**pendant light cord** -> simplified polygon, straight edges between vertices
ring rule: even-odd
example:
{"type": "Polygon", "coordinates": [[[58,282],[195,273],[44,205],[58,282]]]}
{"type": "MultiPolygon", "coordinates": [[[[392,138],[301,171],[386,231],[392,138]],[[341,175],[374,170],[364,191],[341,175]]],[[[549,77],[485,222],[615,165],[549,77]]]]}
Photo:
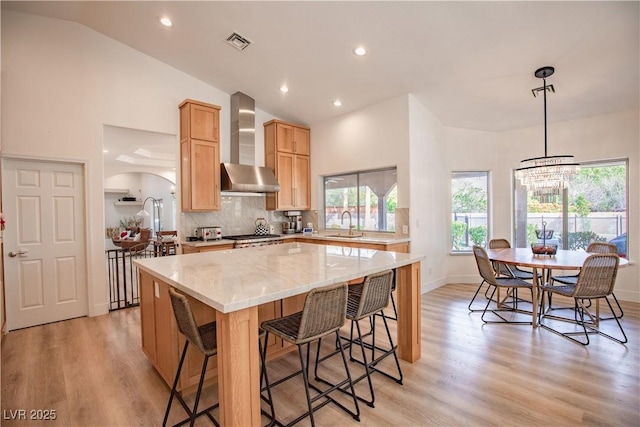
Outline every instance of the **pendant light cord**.
{"type": "Polygon", "coordinates": [[[544,103],[544,156],[547,157],[547,103],[546,99],[547,97],[546,76],[546,71],[543,75],[543,81],[544,103]]]}

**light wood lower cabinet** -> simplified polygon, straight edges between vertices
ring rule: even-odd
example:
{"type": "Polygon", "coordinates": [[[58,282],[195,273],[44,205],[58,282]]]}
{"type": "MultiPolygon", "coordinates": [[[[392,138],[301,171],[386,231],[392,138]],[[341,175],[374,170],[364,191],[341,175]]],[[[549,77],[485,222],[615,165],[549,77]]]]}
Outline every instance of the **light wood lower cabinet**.
{"type": "Polygon", "coordinates": [[[207,246],[202,246],[198,247],[181,244],[183,254],[198,253],[202,252],[217,251],[232,249],[234,248],[233,242],[228,244],[223,244],[207,246]]]}
{"type": "MultiPolygon", "coordinates": [[[[291,239],[286,242],[297,242],[327,245],[336,245],[346,247],[391,251],[404,253],[408,253],[410,245],[409,242],[394,243],[374,243],[354,241],[354,242],[337,241],[314,239],[300,238],[291,239]]],[[[181,245],[183,254],[233,249],[234,245],[232,242],[228,244],[224,244],[207,246],[202,246],[196,247],[183,244],[181,245]]]]}
{"type": "MultiPolygon", "coordinates": [[[[163,282],[154,280],[152,276],[140,270],[140,308],[142,335],[142,348],[145,353],[166,383],[172,385],[185,341],[184,337],[179,333],[171,305],[170,297],[168,292],[169,286],[163,282]]],[[[190,345],[178,385],[178,390],[195,390],[198,383],[202,365],[203,357],[199,350],[190,345]]],[[[196,321],[199,325],[208,323],[215,320],[215,310],[188,296],[196,321]]],[[[217,376],[217,364],[216,357],[211,357],[207,368],[208,374],[207,378],[213,382],[217,376]]]]}
{"type": "MultiPolygon", "coordinates": [[[[183,348],[185,340],[178,330],[170,300],[168,284],[156,280],[146,272],[140,270],[140,308],[142,343],[143,350],[167,385],[172,385],[183,348]]],[[[195,391],[199,380],[204,355],[190,344],[178,385],[178,390],[190,392],[195,391]]],[[[304,302],[305,295],[300,295],[258,306],[258,318],[259,324],[263,321],[294,313],[301,310],[304,302]]],[[[209,323],[216,319],[216,310],[199,301],[187,296],[198,325],[209,323]]],[[[273,359],[295,348],[271,335],[267,347],[267,359],[273,359]]],[[[217,357],[213,356],[209,359],[205,384],[211,384],[217,382],[217,357]]]]}
{"type": "Polygon", "coordinates": [[[409,242],[393,243],[374,243],[355,241],[338,241],[314,239],[296,238],[295,241],[297,242],[317,244],[328,245],[333,245],[345,247],[368,249],[408,253],[410,245],[409,242]]]}

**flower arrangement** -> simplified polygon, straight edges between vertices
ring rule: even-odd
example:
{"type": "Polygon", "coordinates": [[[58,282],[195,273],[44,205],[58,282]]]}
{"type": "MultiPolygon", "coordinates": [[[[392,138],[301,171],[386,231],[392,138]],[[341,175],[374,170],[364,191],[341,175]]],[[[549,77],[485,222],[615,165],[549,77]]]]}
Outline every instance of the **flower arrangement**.
{"type": "Polygon", "coordinates": [[[4,213],[0,213],[0,231],[6,230],[5,229],[5,220],[4,213]]]}

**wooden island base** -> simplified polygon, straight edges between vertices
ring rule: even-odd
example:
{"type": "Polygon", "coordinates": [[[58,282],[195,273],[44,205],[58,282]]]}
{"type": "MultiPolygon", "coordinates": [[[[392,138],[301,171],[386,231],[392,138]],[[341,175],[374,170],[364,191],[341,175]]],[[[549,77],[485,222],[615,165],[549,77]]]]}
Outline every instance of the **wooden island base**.
{"type": "MultiPolygon", "coordinates": [[[[221,425],[260,425],[260,367],[258,345],[258,330],[261,321],[291,314],[302,310],[307,291],[316,287],[355,279],[391,268],[396,270],[396,300],[398,312],[397,338],[398,356],[405,361],[416,362],[421,356],[420,264],[423,257],[418,255],[354,248],[345,254],[334,247],[299,242],[255,248],[242,253],[240,258],[237,251],[222,251],[213,256],[209,254],[199,254],[138,260],[140,280],[140,310],[143,350],[166,383],[172,384],[185,340],[178,331],[172,311],[168,289],[172,285],[189,297],[197,324],[217,321],[218,355],[211,358],[208,367],[207,384],[217,382],[221,425]],[[259,280],[266,275],[271,277],[263,282],[272,297],[251,294],[248,290],[244,300],[238,300],[237,295],[222,290],[248,279],[259,280]],[[211,271],[215,274],[216,282],[212,281],[211,271]],[[278,269],[273,268],[274,259],[278,264],[278,269]]],[[[203,356],[197,351],[189,351],[178,382],[178,389],[188,394],[197,387],[203,356]]],[[[296,348],[272,336],[267,344],[268,359],[273,359],[296,348]]]]}
{"type": "MultiPolygon", "coordinates": [[[[140,302],[142,337],[142,349],[169,387],[173,381],[185,339],[179,332],[174,318],[168,291],[169,285],[155,278],[150,273],[140,270],[140,302]]],[[[397,269],[398,283],[416,283],[409,290],[409,295],[418,295],[418,305],[411,308],[411,301],[404,301],[396,299],[401,323],[414,325],[410,328],[398,328],[398,351],[401,358],[411,362],[418,360],[420,356],[420,318],[419,295],[420,274],[419,263],[397,269]],[[409,341],[414,345],[400,345],[409,341]]],[[[257,306],[257,325],[263,321],[291,314],[302,310],[306,294],[280,300],[257,306]]],[[[177,389],[189,393],[196,390],[204,357],[199,351],[189,348],[177,389]]],[[[217,311],[205,304],[187,295],[198,324],[203,324],[217,320],[217,311]]],[[[267,347],[267,360],[271,360],[296,349],[293,345],[271,335],[267,347]]],[[[205,385],[210,385],[217,382],[218,368],[218,359],[214,356],[209,360],[205,385]]]]}
{"type": "MultiPolygon", "coordinates": [[[[155,278],[147,272],[140,271],[140,303],[143,350],[168,386],[172,385],[185,339],[178,330],[168,293],[169,285],[155,278]]],[[[257,309],[257,326],[263,321],[291,314],[301,310],[304,303],[305,294],[260,305],[257,309]]],[[[189,347],[177,389],[189,393],[196,391],[204,357],[197,349],[189,347]]],[[[200,325],[217,320],[217,311],[203,303],[187,295],[197,322],[200,325]]],[[[267,346],[267,361],[296,349],[296,347],[272,335],[267,346]]],[[[217,382],[218,368],[218,357],[210,357],[207,368],[206,385],[217,382]]]]}

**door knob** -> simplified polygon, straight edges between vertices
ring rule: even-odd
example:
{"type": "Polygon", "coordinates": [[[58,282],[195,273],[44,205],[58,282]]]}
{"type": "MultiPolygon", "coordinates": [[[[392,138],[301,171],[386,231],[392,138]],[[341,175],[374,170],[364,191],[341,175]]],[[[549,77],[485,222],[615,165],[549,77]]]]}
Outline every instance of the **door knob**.
{"type": "Polygon", "coordinates": [[[8,253],[8,256],[11,257],[21,256],[25,256],[28,254],[28,250],[21,250],[17,252],[12,251],[8,253]]]}

